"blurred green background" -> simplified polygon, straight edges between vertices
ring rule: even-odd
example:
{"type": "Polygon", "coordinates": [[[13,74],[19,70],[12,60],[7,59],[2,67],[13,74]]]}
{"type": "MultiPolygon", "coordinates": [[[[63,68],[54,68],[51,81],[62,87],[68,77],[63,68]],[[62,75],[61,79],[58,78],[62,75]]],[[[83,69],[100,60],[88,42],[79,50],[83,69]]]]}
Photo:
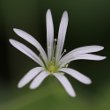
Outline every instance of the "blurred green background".
{"type": "Polygon", "coordinates": [[[110,37],[110,0],[50,0],[0,0],[0,110],[60,110],[110,110],[110,56],[110,37]],[[37,90],[29,90],[28,85],[21,89],[16,88],[18,82],[24,74],[37,65],[31,60],[23,54],[11,46],[8,41],[9,38],[13,38],[18,40],[30,46],[28,43],[18,37],[13,31],[14,27],[22,29],[26,31],[32,35],[46,48],[46,36],[45,15],[48,8],[50,8],[52,12],[55,28],[55,37],[57,37],[58,27],[60,22],[61,16],[64,10],[67,10],[69,15],[69,24],[67,33],[66,37],[65,48],[69,51],[74,48],[87,45],[102,45],[106,48],[97,54],[108,56],[106,60],[98,62],[90,61],[76,61],[71,63],[70,67],[71,67],[83,73],[88,76],[92,79],[93,83],[89,86],[81,84],[71,77],[67,76],[71,82],[77,94],[77,98],[72,98],[67,95],[63,88],[54,77],[48,77],[37,90]]]}

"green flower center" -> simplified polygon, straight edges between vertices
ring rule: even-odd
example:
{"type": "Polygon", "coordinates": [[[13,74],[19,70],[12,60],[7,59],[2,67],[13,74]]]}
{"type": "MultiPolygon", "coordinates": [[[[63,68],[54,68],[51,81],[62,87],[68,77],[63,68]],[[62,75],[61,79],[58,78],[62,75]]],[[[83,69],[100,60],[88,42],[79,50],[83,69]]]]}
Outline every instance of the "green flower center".
{"type": "Polygon", "coordinates": [[[51,73],[56,73],[58,70],[58,66],[53,63],[55,62],[50,62],[52,63],[49,63],[47,67],[47,71],[51,73]]]}
{"type": "Polygon", "coordinates": [[[56,72],[57,70],[56,66],[54,65],[50,65],[48,69],[49,72],[52,73],[56,72]]]}

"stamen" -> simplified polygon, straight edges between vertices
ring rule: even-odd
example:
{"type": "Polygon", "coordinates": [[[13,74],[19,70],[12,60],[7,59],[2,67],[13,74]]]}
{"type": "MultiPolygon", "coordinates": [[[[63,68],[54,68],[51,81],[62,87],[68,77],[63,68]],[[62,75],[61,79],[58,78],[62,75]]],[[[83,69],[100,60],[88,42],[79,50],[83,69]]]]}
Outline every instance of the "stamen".
{"type": "Polygon", "coordinates": [[[64,54],[65,52],[66,54],[67,50],[65,48],[61,56],[65,55],[64,54]]]}
{"type": "Polygon", "coordinates": [[[54,40],[55,44],[57,41],[56,37],[54,40]]]}
{"type": "Polygon", "coordinates": [[[67,68],[69,65],[70,64],[66,64],[65,67],[67,68]]]}
{"type": "Polygon", "coordinates": [[[66,51],[66,49],[64,49],[64,54],[66,51]]]}

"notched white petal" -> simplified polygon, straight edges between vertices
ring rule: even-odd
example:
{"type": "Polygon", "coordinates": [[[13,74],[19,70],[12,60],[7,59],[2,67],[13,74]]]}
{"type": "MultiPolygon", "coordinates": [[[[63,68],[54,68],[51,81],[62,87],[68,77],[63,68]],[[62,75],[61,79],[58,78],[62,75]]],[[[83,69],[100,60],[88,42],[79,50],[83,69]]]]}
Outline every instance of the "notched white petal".
{"type": "Polygon", "coordinates": [[[64,88],[65,90],[70,96],[75,97],[76,95],[74,90],[69,81],[65,76],[58,73],[54,73],[56,74],[53,74],[58,80],[64,88]]]}
{"type": "Polygon", "coordinates": [[[40,53],[42,57],[45,62],[47,61],[47,56],[44,50],[38,41],[32,36],[26,32],[22,30],[15,28],[13,30],[17,35],[25,40],[31,44],[35,47],[37,48],[37,49],[40,53]]]}
{"type": "Polygon", "coordinates": [[[63,68],[59,70],[63,72],[64,72],[76,79],[81,82],[85,84],[91,84],[92,80],[91,82],[91,79],[79,72],[73,69],[67,68],[63,68]]]}
{"type": "Polygon", "coordinates": [[[54,36],[54,27],[53,23],[52,16],[50,9],[48,9],[46,16],[46,20],[47,34],[47,49],[49,61],[51,59],[53,50],[53,46],[54,36]]]}
{"type": "Polygon", "coordinates": [[[68,15],[67,11],[65,11],[62,16],[62,17],[59,28],[58,36],[58,40],[56,50],[56,60],[58,61],[60,59],[63,48],[66,34],[68,23],[68,15]]]}
{"type": "Polygon", "coordinates": [[[87,53],[91,53],[100,51],[104,49],[104,47],[103,46],[99,46],[93,45],[95,46],[86,46],[77,48],[70,52],[73,53],[74,56],[83,54],[87,53]]]}
{"type": "Polygon", "coordinates": [[[104,49],[104,47],[102,46],[92,45],[94,46],[87,46],[81,47],[74,49],[65,55],[64,55],[62,59],[65,59],[71,57],[77,57],[79,55],[90,53],[96,52],[100,51],[104,49]]]}
{"type": "Polygon", "coordinates": [[[9,39],[9,42],[17,49],[29,57],[34,61],[39,64],[39,65],[44,66],[44,65],[42,61],[33,51],[23,44],[13,39],[9,39]]]}
{"type": "Polygon", "coordinates": [[[78,60],[89,60],[98,61],[106,59],[106,56],[103,56],[91,54],[84,54],[80,55],[75,56],[77,57],[72,56],[72,55],[61,59],[59,62],[60,67],[62,67],[67,64],[73,61],[78,60]]]}
{"type": "Polygon", "coordinates": [[[27,84],[36,76],[42,71],[43,71],[43,68],[41,67],[37,67],[32,69],[28,72],[27,72],[25,76],[20,80],[18,84],[18,88],[22,88],[23,87],[27,84]]]}
{"type": "Polygon", "coordinates": [[[82,59],[87,60],[93,60],[98,61],[106,59],[106,56],[103,56],[91,54],[82,54],[84,55],[80,55],[75,58],[74,59],[74,60],[78,60],[82,59]]]}
{"type": "Polygon", "coordinates": [[[34,79],[30,85],[30,89],[35,89],[40,86],[40,85],[43,81],[49,74],[46,72],[44,71],[42,72],[34,79]]]}

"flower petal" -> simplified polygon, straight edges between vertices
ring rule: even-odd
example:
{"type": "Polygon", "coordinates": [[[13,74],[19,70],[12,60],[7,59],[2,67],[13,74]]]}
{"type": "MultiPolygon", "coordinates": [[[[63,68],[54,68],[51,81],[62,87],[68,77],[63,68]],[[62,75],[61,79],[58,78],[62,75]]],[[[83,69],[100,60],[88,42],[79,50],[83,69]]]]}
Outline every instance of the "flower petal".
{"type": "Polygon", "coordinates": [[[47,33],[47,48],[48,56],[49,60],[51,60],[53,48],[54,34],[54,28],[53,24],[52,15],[50,9],[47,11],[46,17],[46,21],[47,33]]]}
{"type": "Polygon", "coordinates": [[[17,49],[29,57],[37,63],[42,66],[44,66],[43,62],[42,61],[33,51],[23,44],[13,39],[10,39],[9,42],[17,49]]]}
{"type": "Polygon", "coordinates": [[[30,85],[30,89],[34,89],[38,87],[39,87],[39,86],[43,81],[49,74],[46,72],[44,71],[42,72],[34,79],[30,85]]]}
{"type": "Polygon", "coordinates": [[[32,69],[19,81],[18,86],[18,88],[22,88],[23,87],[27,84],[36,76],[42,71],[43,71],[43,68],[41,67],[37,67],[32,69]]]}
{"type": "Polygon", "coordinates": [[[56,50],[56,61],[57,61],[61,58],[61,54],[63,49],[65,38],[68,24],[68,13],[65,11],[62,16],[62,17],[59,28],[58,39],[56,50]]]}
{"type": "Polygon", "coordinates": [[[91,54],[81,54],[83,55],[78,55],[75,57],[71,56],[63,58],[59,61],[60,68],[61,67],[62,67],[71,62],[71,61],[80,60],[91,60],[98,61],[103,60],[107,57],[105,56],[103,56],[91,54]]]}
{"type": "Polygon", "coordinates": [[[81,47],[74,49],[62,57],[62,59],[67,58],[71,56],[73,57],[77,57],[77,55],[79,55],[89,53],[96,52],[100,51],[104,49],[104,47],[102,46],[92,45],[94,46],[87,46],[81,47]]]}
{"type": "Polygon", "coordinates": [[[15,28],[13,29],[14,31],[17,35],[25,40],[31,44],[35,47],[37,48],[37,49],[40,53],[42,57],[45,62],[47,61],[47,56],[44,50],[38,41],[29,34],[22,30],[15,28]]]}
{"type": "Polygon", "coordinates": [[[67,68],[63,68],[59,70],[62,72],[64,72],[73,77],[79,81],[85,84],[91,84],[92,80],[91,82],[91,79],[77,71],[73,69],[67,68]]]}
{"type": "Polygon", "coordinates": [[[61,83],[65,90],[70,96],[75,97],[76,96],[75,92],[72,87],[69,81],[65,76],[58,73],[54,73],[56,74],[53,74],[59,81],[61,83]]]}
{"type": "Polygon", "coordinates": [[[85,54],[77,56],[74,60],[78,60],[82,59],[89,60],[93,60],[98,61],[103,60],[107,57],[105,56],[103,56],[91,54],[85,54]]]}
{"type": "Polygon", "coordinates": [[[104,49],[104,47],[102,46],[92,45],[94,46],[86,46],[77,48],[68,53],[69,54],[70,53],[74,55],[72,56],[76,56],[82,54],[89,53],[96,52],[100,51],[104,49]]]}

